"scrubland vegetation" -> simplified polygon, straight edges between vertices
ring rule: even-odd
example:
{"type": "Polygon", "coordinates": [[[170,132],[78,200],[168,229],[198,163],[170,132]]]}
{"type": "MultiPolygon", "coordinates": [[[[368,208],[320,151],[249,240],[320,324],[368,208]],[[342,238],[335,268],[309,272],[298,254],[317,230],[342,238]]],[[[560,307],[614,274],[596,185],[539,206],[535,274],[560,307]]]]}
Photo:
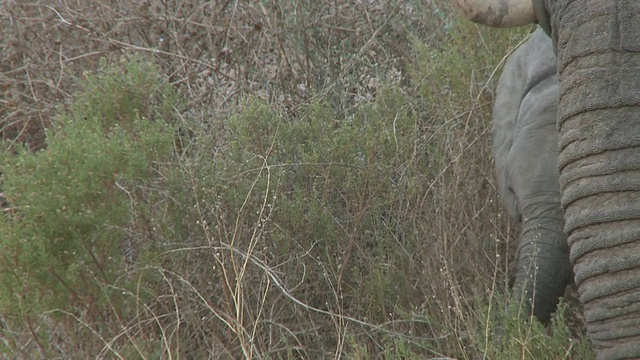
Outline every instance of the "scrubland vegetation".
{"type": "Polygon", "coordinates": [[[490,116],[494,89],[503,59],[533,29],[499,30],[481,28],[458,19],[444,2],[414,1],[73,1],[0,1],[0,131],[4,140],[0,157],[2,216],[0,223],[0,358],[19,359],[588,359],[593,357],[584,337],[579,305],[571,291],[550,327],[519,317],[515,307],[506,305],[517,249],[518,224],[512,224],[497,198],[491,153],[490,116]]]}

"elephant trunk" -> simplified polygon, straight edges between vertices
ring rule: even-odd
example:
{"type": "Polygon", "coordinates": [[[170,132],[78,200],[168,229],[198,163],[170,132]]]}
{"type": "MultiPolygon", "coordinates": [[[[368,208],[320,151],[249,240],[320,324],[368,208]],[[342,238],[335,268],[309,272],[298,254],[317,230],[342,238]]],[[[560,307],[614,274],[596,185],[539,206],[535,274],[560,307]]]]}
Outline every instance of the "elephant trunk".
{"type": "Polygon", "coordinates": [[[599,359],[635,358],[640,356],[640,55],[640,28],[636,25],[640,20],[640,1],[570,1],[550,3],[552,27],[557,35],[558,67],[561,86],[560,91],[558,124],[560,131],[560,182],[563,190],[562,203],[565,210],[566,232],[569,236],[570,258],[574,265],[575,280],[584,307],[588,333],[596,348],[599,359]]]}
{"type": "Polygon", "coordinates": [[[546,323],[550,320],[551,313],[555,310],[559,297],[563,296],[567,284],[571,281],[572,271],[569,260],[567,240],[563,229],[564,223],[562,210],[559,205],[560,193],[550,193],[537,196],[529,201],[529,205],[523,210],[523,227],[520,242],[520,255],[514,292],[517,300],[524,305],[528,315],[532,313],[539,320],[546,323]]]}

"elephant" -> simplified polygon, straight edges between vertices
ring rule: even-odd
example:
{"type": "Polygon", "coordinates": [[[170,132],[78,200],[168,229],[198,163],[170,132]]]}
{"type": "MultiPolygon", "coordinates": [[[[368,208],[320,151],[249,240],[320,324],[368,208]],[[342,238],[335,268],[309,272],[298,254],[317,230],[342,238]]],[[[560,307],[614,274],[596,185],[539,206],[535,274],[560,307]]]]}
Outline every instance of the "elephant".
{"type": "Polygon", "coordinates": [[[518,304],[524,303],[527,316],[532,314],[543,323],[548,322],[567,286],[571,281],[573,274],[569,258],[569,249],[564,231],[564,220],[562,211],[558,167],[558,134],[556,130],[558,83],[555,66],[556,60],[551,39],[539,28],[531,35],[530,39],[512,53],[506,62],[497,86],[492,119],[493,147],[499,193],[506,208],[513,219],[522,222],[522,229],[519,241],[519,255],[514,292],[518,304]]]}
{"type": "Polygon", "coordinates": [[[457,10],[472,21],[495,27],[520,26],[536,22],[550,35],[557,58],[556,69],[559,83],[557,117],[561,203],[564,216],[570,260],[573,266],[574,279],[584,311],[587,335],[593,344],[597,359],[619,359],[640,358],[640,1],[632,0],[450,0],[457,10]]]}

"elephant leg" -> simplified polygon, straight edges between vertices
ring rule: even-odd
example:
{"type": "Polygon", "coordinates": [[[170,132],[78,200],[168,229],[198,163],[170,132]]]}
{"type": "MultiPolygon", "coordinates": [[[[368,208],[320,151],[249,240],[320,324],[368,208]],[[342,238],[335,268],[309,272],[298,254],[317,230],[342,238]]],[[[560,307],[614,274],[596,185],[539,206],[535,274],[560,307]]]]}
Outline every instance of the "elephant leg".
{"type": "Polygon", "coordinates": [[[569,259],[569,249],[564,231],[564,219],[561,204],[561,196],[557,166],[558,156],[556,121],[557,111],[557,83],[554,77],[550,77],[535,87],[526,95],[521,103],[514,143],[509,155],[509,178],[522,219],[522,230],[519,249],[519,259],[514,292],[517,300],[523,302],[528,315],[532,314],[542,322],[548,322],[572,277],[572,269],[569,259]]]}
{"type": "Polygon", "coordinates": [[[527,316],[532,314],[540,321],[544,323],[548,322],[557,305],[559,298],[564,294],[566,286],[570,283],[572,276],[572,269],[569,260],[569,251],[566,236],[563,230],[564,224],[559,191],[531,196],[524,199],[527,204],[523,210],[523,223],[519,249],[519,258],[514,289],[514,294],[518,303],[523,303],[527,316]]]}

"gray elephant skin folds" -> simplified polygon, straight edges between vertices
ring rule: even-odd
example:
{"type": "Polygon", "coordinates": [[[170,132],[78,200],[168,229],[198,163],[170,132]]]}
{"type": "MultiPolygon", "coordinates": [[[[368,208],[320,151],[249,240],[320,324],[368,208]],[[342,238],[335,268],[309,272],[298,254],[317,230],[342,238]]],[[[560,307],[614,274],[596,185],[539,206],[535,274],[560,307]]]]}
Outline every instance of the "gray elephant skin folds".
{"type": "MultiPolygon", "coordinates": [[[[573,266],[574,279],[584,309],[587,336],[593,344],[597,359],[640,359],[640,0],[449,0],[456,9],[469,20],[493,27],[522,26],[539,22],[543,26],[550,39],[552,51],[556,54],[555,69],[557,74],[557,169],[559,169],[560,205],[567,237],[569,260],[573,266]]],[[[537,300],[554,299],[556,295],[539,296],[540,286],[535,287],[535,294],[528,294],[529,282],[539,283],[544,270],[539,261],[556,264],[558,260],[539,255],[555,245],[545,234],[545,240],[535,240],[531,251],[525,239],[521,247],[525,256],[521,257],[518,287],[523,289],[524,299],[533,298],[533,313],[542,317],[548,307],[537,300]],[[534,258],[536,271],[525,270],[534,258]]],[[[512,182],[513,200],[508,200],[508,193],[504,195],[508,205],[518,210],[524,225],[523,240],[529,232],[549,232],[556,227],[549,216],[536,225],[527,226],[529,220],[550,211],[552,202],[558,204],[547,190],[544,194],[518,195],[518,186],[514,170],[508,171],[504,182],[512,182]],[[538,199],[530,201],[525,197],[530,195],[538,199]]],[[[523,99],[518,116],[525,115],[528,96],[537,93],[537,80],[531,82],[530,90],[523,99]]],[[[537,161],[528,164],[531,174],[545,173],[537,161]]],[[[512,147],[522,143],[516,131],[512,147]]],[[[544,112],[542,105],[536,111],[544,112]]]]}

